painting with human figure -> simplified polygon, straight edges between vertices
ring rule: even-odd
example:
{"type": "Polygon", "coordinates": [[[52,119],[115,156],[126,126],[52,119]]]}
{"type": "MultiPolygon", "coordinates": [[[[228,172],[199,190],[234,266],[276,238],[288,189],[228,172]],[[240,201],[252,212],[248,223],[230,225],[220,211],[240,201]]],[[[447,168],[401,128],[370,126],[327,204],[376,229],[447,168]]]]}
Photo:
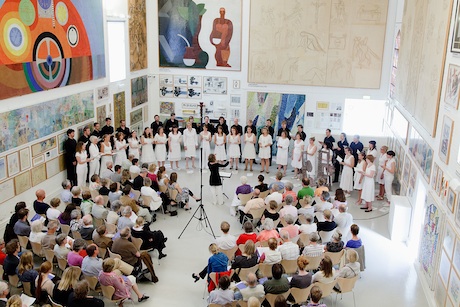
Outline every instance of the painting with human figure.
{"type": "Polygon", "coordinates": [[[159,47],[160,67],[173,67],[207,69],[241,71],[241,33],[242,15],[241,0],[158,0],[159,32],[159,47]]]}

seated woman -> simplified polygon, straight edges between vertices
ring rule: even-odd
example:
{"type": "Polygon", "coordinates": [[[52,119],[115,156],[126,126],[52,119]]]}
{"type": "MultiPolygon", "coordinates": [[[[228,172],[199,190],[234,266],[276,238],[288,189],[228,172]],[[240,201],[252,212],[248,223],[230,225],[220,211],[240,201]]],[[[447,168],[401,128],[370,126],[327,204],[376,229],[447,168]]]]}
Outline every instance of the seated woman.
{"type": "MultiPolygon", "coordinates": [[[[101,299],[95,298],[91,296],[88,296],[89,290],[89,285],[86,280],[82,280],[77,283],[75,287],[73,292],[70,293],[67,305],[67,307],[85,307],[89,306],[96,307],[104,307],[104,303],[101,299]]],[[[124,305],[120,304],[118,305],[121,307],[124,305]]]]}
{"type": "MultiPolygon", "coordinates": [[[[256,242],[257,240],[257,235],[258,234],[254,233],[253,225],[251,222],[247,221],[243,224],[243,228],[245,232],[243,233],[237,238],[236,243],[237,246],[241,244],[245,244],[248,240],[253,240],[251,241],[256,242]]],[[[241,251],[238,249],[236,253],[237,257],[239,255],[241,255],[241,251]]]]}
{"type": "Polygon", "coordinates": [[[257,256],[255,250],[255,244],[252,240],[248,240],[245,244],[243,254],[235,257],[234,261],[232,263],[231,268],[234,269],[249,268],[255,266],[258,262],[257,256]]]}
{"type": "Polygon", "coordinates": [[[67,256],[67,261],[70,266],[76,266],[81,267],[82,263],[84,257],[80,254],[86,247],[86,242],[82,239],[77,239],[73,242],[73,246],[72,251],[69,252],[67,256]]]}
{"type": "Polygon", "coordinates": [[[71,217],[70,226],[70,230],[73,231],[77,232],[83,227],[83,223],[82,214],[80,210],[76,209],[73,209],[70,215],[71,217]]]}
{"type": "Polygon", "coordinates": [[[53,292],[53,301],[63,305],[67,305],[68,300],[71,293],[73,292],[80,277],[81,271],[77,267],[71,266],[64,270],[61,280],[58,281],[54,287],[53,292]]]}
{"type": "Polygon", "coordinates": [[[358,248],[362,246],[362,242],[360,238],[358,237],[359,231],[359,226],[356,224],[352,224],[350,228],[350,231],[352,235],[352,238],[348,241],[347,242],[346,247],[349,248],[358,248]]]}
{"type": "Polygon", "coordinates": [[[235,300],[234,299],[234,291],[229,289],[230,283],[230,278],[227,276],[223,276],[219,278],[218,283],[218,288],[212,291],[211,292],[208,298],[208,304],[218,304],[223,306],[230,303],[235,300]]]}
{"type": "Polygon", "coordinates": [[[273,220],[271,221],[277,221],[280,217],[279,213],[277,211],[278,204],[277,203],[275,200],[271,200],[269,203],[269,208],[264,210],[264,211],[261,218],[258,223],[257,226],[259,226],[263,223],[265,219],[269,218],[273,220]]]}
{"type": "Polygon", "coordinates": [[[8,276],[15,275],[16,275],[16,271],[19,264],[20,260],[18,255],[21,249],[19,242],[17,239],[12,239],[11,241],[7,243],[5,247],[5,251],[7,255],[3,263],[4,275],[5,280],[7,280],[8,276]]]}
{"type": "Polygon", "coordinates": [[[46,216],[48,220],[57,220],[61,213],[61,212],[58,208],[61,202],[59,198],[55,197],[56,198],[52,198],[50,202],[50,209],[49,207],[46,211],[46,216]]]}
{"type": "Polygon", "coordinates": [[[124,169],[122,172],[121,180],[121,184],[123,187],[127,185],[132,185],[131,179],[130,179],[131,177],[128,169],[124,169]]]}
{"type": "Polygon", "coordinates": [[[317,187],[314,192],[314,196],[316,197],[320,197],[321,196],[323,191],[329,192],[329,188],[327,186],[327,180],[324,178],[322,177],[318,179],[317,183],[317,187]]]}
{"type": "MultiPolygon", "coordinates": [[[[359,257],[358,253],[355,250],[351,249],[349,250],[348,250],[346,254],[346,258],[348,262],[344,267],[342,267],[336,277],[337,278],[354,278],[355,276],[359,276],[360,272],[360,268],[359,257]]],[[[334,291],[340,292],[340,288],[338,284],[334,287],[334,291]]]]}
{"type": "Polygon", "coordinates": [[[143,242],[140,249],[142,250],[157,249],[159,253],[159,259],[168,256],[162,252],[165,247],[165,243],[167,240],[161,230],[155,231],[151,231],[148,225],[144,221],[143,217],[138,217],[135,224],[131,230],[131,235],[136,238],[142,238],[143,242]]]}
{"type": "Polygon", "coordinates": [[[304,215],[306,216],[308,214],[314,215],[314,207],[312,206],[313,200],[313,199],[310,195],[306,195],[303,199],[299,200],[299,204],[301,205],[301,208],[298,209],[298,215],[304,215]]]}
{"type": "Polygon", "coordinates": [[[297,258],[298,272],[298,273],[292,276],[292,278],[290,282],[290,287],[293,288],[293,287],[297,288],[304,289],[309,287],[312,281],[312,274],[307,271],[304,269],[308,266],[309,262],[306,256],[305,255],[301,255],[297,258]]]}
{"type": "Polygon", "coordinates": [[[324,221],[322,222],[318,222],[317,225],[317,230],[320,231],[326,231],[324,232],[332,231],[337,227],[336,223],[332,220],[333,216],[332,217],[332,212],[328,209],[327,209],[323,211],[324,221]]]}
{"type": "Polygon", "coordinates": [[[34,269],[33,258],[33,254],[29,251],[25,251],[21,256],[17,272],[18,277],[21,282],[29,282],[31,286],[31,292],[34,293],[35,291],[35,281],[38,276],[38,271],[34,269]]]}
{"type": "Polygon", "coordinates": [[[327,243],[325,247],[325,251],[332,252],[341,252],[344,247],[344,242],[341,240],[342,236],[341,232],[338,230],[336,230],[332,236],[331,241],[327,243]]]}
{"type": "Polygon", "coordinates": [[[342,188],[341,190],[340,188],[335,191],[335,196],[333,204],[333,208],[336,209],[342,204],[347,205],[346,197],[344,192],[342,188]]]}
{"type": "Polygon", "coordinates": [[[31,224],[31,232],[29,236],[29,241],[32,242],[41,244],[41,240],[46,234],[46,233],[42,231],[44,226],[42,220],[39,219],[34,221],[31,224]]]}
{"type": "Polygon", "coordinates": [[[106,286],[113,286],[115,289],[112,299],[114,300],[123,299],[119,305],[123,306],[123,301],[127,299],[131,299],[131,289],[135,292],[138,298],[138,303],[148,299],[150,297],[141,293],[136,283],[135,277],[131,275],[127,276],[121,275],[123,276],[117,275],[114,271],[115,263],[114,259],[108,258],[103,261],[102,270],[99,274],[98,279],[101,285],[106,286]]]}
{"type": "Polygon", "coordinates": [[[259,242],[263,241],[267,241],[271,238],[280,238],[279,234],[275,228],[275,226],[272,219],[270,218],[266,218],[263,223],[262,227],[263,229],[259,234],[257,237],[257,241],[259,242]]]}
{"type": "Polygon", "coordinates": [[[72,204],[68,204],[63,212],[59,215],[58,220],[61,223],[59,224],[70,225],[72,219],[71,216],[71,212],[76,209],[76,205],[71,203],[72,204]]]}
{"type": "Polygon", "coordinates": [[[111,203],[113,203],[115,201],[120,200],[120,199],[122,195],[122,190],[121,192],[119,183],[115,182],[114,182],[110,184],[110,191],[108,194],[110,204],[111,203]]]}
{"type": "Polygon", "coordinates": [[[241,185],[237,187],[234,196],[231,206],[231,213],[232,215],[236,215],[236,208],[241,205],[241,202],[239,198],[238,199],[238,194],[249,194],[253,191],[250,185],[248,184],[247,183],[248,179],[245,175],[240,178],[241,185]]]}
{"type": "Polygon", "coordinates": [[[265,182],[264,184],[264,176],[260,174],[259,176],[258,174],[258,185],[256,185],[254,189],[258,189],[261,191],[259,192],[264,192],[268,190],[268,186],[265,182]]]}
{"type": "Polygon", "coordinates": [[[108,196],[110,192],[110,190],[108,186],[109,182],[110,181],[106,178],[103,178],[99,181],[101,182],[101,186],[99,190],[99,194],[103,196],[108,196]]]}
{"type": "Polygon", "coordinates": [[[63,259],[67,259],[67,256],[70,251],[70,249],[66,247],[66,244],[69,243],[70,246],[72,246],[72,241],[68,242],[66,234],[60,234],[55,238],[56,243],[54,247],[54,252],[56,256],[57,257],[63,259]]]}
{"type": "Polygon", "coordinates": [[[278,245],[278,241],[274,238],[273,237],[268,240],[268,244],[269,250],[263,253],[260,257],[260,263],[261,263],[271,264],[280,263],[282,259],[281,252],[277,250],[278,245]]]}
{"type": "Polygon", "coordinates": [[[223,272],[227,271],[228,258],[224,253],[220,252],[216,244],[214,243],[213,243],[209,245],[209,252],[211,253],[211,257],[208,260],[208,264],[199,274],[193,273],[192,276],[195,280],[196,283],[200,278],[203,279],[210,273],[215,272],[223,272]]]}
{"type": "Polygon", "coordinates": [[[174,173],[171,173],[168,185],[169,189],[173,189],[177,190],[178,193],[176,198],[177,199],[171,200],[176,202],[177,203],[185,203],[185,205],[184,209],[186,210],[190,210],[191,208],[189,204],[189,196],[190,196],[196,200],[197,202],[201,200],[202,199],[194,195],[187,187],[181,188],[180,186],[177,182],[178,176],[176,172],[172,172],[174,173]]]}
{"type": "Polygon", "coordinates": [[[40,265],[39,274],[35,281],[35,296],[39,303],[45,303],[48,299],[48,295],[52,297],[53,296],[54,282],[50,279],[53,268],[52,264],[48,261],[46,261],[40,265]]]}
{"type": "Polygon", "coordinates": [[[290,214],[286,214],[284,217],[284,219],[287,224],[288,225],[280,229],[288,232],[291,239],[296,237],[299,233],[299,231],[298,227],[294,224],[296,219],[295,217],[290,214]]]}
{"type": "Polygon", "coordinates": [[[319,282],[325,283],[329,283],[334,281],[336,277],[336,272],[334,268],[333,267],[332,261],[329,256],[324,256],[320,263],[320,271],[316,272],[313,276],[312,279],[312,283],[319,282]]]}
{"type": "Polygon", "coordinates": [[[148,196],[151,198],[151,202],[147,204],[148,203],[144,204],[145,207],[149,207],[151,211],[156,211],[162,204],[162,199],[157,192],[151,187],[152,183],[152,181],[150,178],[146,177],[145,179],[144,177],[144,186],[142,187],[140,191],[142,196],[148,196]]]}

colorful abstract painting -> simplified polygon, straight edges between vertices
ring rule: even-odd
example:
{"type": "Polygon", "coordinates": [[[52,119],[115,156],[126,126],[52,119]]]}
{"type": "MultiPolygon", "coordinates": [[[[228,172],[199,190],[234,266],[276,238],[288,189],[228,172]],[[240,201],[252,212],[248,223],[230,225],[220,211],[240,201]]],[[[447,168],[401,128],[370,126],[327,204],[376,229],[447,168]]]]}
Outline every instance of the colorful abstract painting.
{"type": "Polygon", "coordinates": [[[129,27],[130,61],[130,71],[135,71],[147,68],[147,36],[146,13],[146,0],[129,0],[128,6],[130,19],[129,20],[129,27]]]}
{"type": "Polygon", "coordinates": [[[259,132],[260,128],[264,126],[267,119],[271,119],[275,132],[281,127],[281,121],[286,120],[288,129],[294,134],[297,132],[297,125],[304,123],[306,95],[292,94],[269,93],[263,92],[248,92],[247,107],[247,120],[251,119],[259,132]]]}
{"type": "Polygon", "coordinates": [[[174,67],[229,70],[241,71],[241,16],[242,12],[241,5],[241,0],[222,0],[218,1],[212,0],[158,0],[160,67],[174,67]]]}
{"type": "Polygon", "coordinates": [[[0,152],[6,151],[13,148],[20,146],[47,136],[87,120],[94,118],[94,92],[92,90],[85,92],[65,97],[38,104],[32,106],[14,110],[0,114],[1,131],[0,134],[0,152]]]}
{"type": "Polygon", "coordinates": [[[0,0],[0,30],[2,34],[0,41],[0,99],[8,98],[60,87],[105,77],[105,63],[102,0],[83,1],[79,0],[40,0],[36,1],[26,0],[0,0]]]}
{"type": "Polygon", "coordinates": [[[147,76],[144,76],[132,79],[131,80],[131,104],[132,108],[134,108],[148,101],[148,91],[147,76]]]}

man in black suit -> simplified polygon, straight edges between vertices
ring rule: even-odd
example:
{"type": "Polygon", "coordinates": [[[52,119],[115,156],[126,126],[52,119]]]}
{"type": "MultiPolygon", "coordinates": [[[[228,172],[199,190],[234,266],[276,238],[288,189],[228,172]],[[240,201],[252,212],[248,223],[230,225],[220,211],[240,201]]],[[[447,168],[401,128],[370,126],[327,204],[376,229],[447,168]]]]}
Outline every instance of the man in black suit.
{"type": "Polygon", "coordinates": [[[75,156],[76,152],[76,147],[77,143],[75,139],[74,140],[75,132],[73,129],[68,129],[67,132],[67,140],[65,140],[64,145],[64,149],[65,153],[64,155],[65,163],[67,171],[67,179],[73,184],[71,185],[76,185],[77,181],[76,180],[76,160],[75,156]]]}
{"type": "Polygon", "coordinates": [[[304,142],[306,138],[306,135],[304,131],[303,130],[303,125],[299,124],[297,127],[298,129],[298,133],[300,133],[301,137],[301,138],[304,142]]]}
{"type": "Polygon", "coordinates": [[[114,133],[114,129],[111,125],[111,118],[108,117],[104,120],[106,121],[106,125],[102,128],[101,133],[101,139],[105,134],[112,135],[114,133]]]}
{"type": "MultiPolygon", "coordinates": [[[[206,125],[208,129],[208,130],[211,134],[212,135],[214,134],[216,130],[213,124],[211,123],[210,122],[209,116],[206,116],[204,117],[203,126],[206,125]]],[[[203,131],[203,128],[200,127],[200,131],[199,132],[203,131]]]]}
{"type": "Polygon", "coordinates": [[[139,175],[136,176],[133,181],[133,186],[131,187],[135,190],[136,190],[140,191],[141,189],[144,185],[144,178],[147,176],[148,170],[144,168],[142,168],[139,174],[139,175]]]}
{"type": "Polygon", "coordinates": [[[126,123],[124,119],[120,120],[120,128],[119,126],[116,130],[116,132],[121,132],[124,134],[124,138],[127,142],[127,138],[128,139],[130,134],[130,130],[126,125],[126,123]]]}
{"type": "Polygon", "coordinates": [[[152,130],[152,134],[155,136],[157,132],[159,127],[162,126],[163,126],[163,124],[160,120],[159,114],[154,116],[154,121],[152,122],[150,126],[152,130]]]}
{"type": "Polygon", "coordinates": [[[102,135],[100,125],[98,122],[95,122],[93,125],[93,132],[90,134],[95,136],[101,139],[102,135]]]}
{"type": "Polygon", "coordinates": [[[165,132],[169,137],[169,133],[173,131],[172,130],[173,126],[175,126],[179,127],[179,123],[178,122],[175,118],[175,113],[171,113],[171,117],[165,123],[165,132]]]}

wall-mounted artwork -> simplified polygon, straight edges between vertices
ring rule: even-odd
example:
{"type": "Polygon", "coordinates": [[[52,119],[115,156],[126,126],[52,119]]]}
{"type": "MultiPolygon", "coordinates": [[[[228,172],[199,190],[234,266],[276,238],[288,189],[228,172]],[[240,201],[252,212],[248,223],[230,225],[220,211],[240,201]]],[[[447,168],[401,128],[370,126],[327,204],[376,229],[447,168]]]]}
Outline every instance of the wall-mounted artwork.
{"type": "Polygon", "coordinates": [[[6,157],[1,157],[0,160],[0,181],[7,178],[7,174],[6,157]]]}
{"type": "Polygon", "coordinates": [[[380,88],[388,5],[388,0],[370,0],[366,1],[346,0],[328,0],[324,1],[310,0],[283,0],[252,0],[250,12],[249,61],[248,82],[263,83],[361,88],[380,88]]]}
{"type": "Polygon", "coordinates": [[[204,77],[204,79],[203,90],[204,94],[221,94],[226,95],[227,93],[227,78],[223,77],[204,77]]]}
{"type": "Polygon", "coordinates": [[[148,101],[148,89],[147,76],[144,76],[132,79],[131,80],[131,104],[132,108],[134,108],[148,101]]]}
{"type": "Polygon", "coordinates": [[[42,164],[37,167],[32,169],[31,172],[31,176],[32,186],[35,186],[43,182],[47,179],[46,172],[46,164],[42,164]]]}
{"type": "Polygon", "coordinates": [[[415,118],[431,136],[435,137],[443,81],[446,53],[452,12],[453,0],[447,0],[429,1],[407,0],[404,3],[404,13],[401,31],[401,43],[399,51],[398,70],[396,78],[395,97],[415,118]]]}
{"type": "Polygon", "coordinates": [[[15,196],[14,181],[15,180],[11,179],[0,184],[0,204],[5,202],[14,197],[15,196]]]}
{"type": "Polygon", "coordinates": [[[46,163],[46,178],[48,179],[56,175],[60,172],[59,158],[56,158],[47,162],[46,163]]]}
{"type": "Polygon", "coordinates": [[[448,165],[450,153],[450,148],[452,141],[452,135],[454,123],[450,117],[444,116],[443,125],[442,124],[439,152],[439,156],[441,160],[442,161],[448,165]]]}
{"type": "Polygon", "coordinates": [[[114,124],[119,126],[120,120],[124,120],[126,119],[125,100],[125,92],[120,92],[113,95],[114,111],[114,124]]]}
{"type": "Polygon", "coordinates": [[[282,120],[286,120],[287,126],[294,135],[297,131],[297,124],[304,124],[305,106],[306,95],[290,94],[248,92],[247,111],[246,116],[247,120],[251,119],[259,132],[260,128],[264,126],[267,119],[272,119],[273,127],[277,132],[281,125],[282,120]]]}
{"type": "Polygon", "coordinates": [[[15,194],[18,195],[28,190],[32,187],[32,183],[30,173],[31,172],[27,171],[23,173],[22,173],[14,178],[15,194]]]}
{"type": "Polygon", "coordinates": [[[460,53],[460,2],[458,2],[457,5],[455,17],[454,22],[454,31],[452,36],[452,40],[451,51],[456,53],[460,53]]]}
{"type": "Polygon", "coordinates": [[[102,127],[103,124],[104,126],[105,120],[106,117],[107,119],[106,105],[101,105],[96,108],[96,122],[100,123],[102,127]]]}
{"type": "Polygon", "coordinates": [[[67,138],[67,133],[63,133],[57,136],[58,142],[58,149],[60,154],[64,153],[65,151],[64,144],[68,137],[67,138]]]}
{"type": "Polygon", "coordinates": [[[173,102],[160,102],[160,114],[166,115],[170,115],[170,114],[175,112],[175,103],[173,102]]]}
{"type": "Polygon", "coordinates": [[[135,71],[147,68],[147,63],[148,59],[147,52],[147,36],[146,13],[146,0],[129,0],[128,4],[129,24],[129,30],[130,62],[130,71],[135,71]]]}
{"type": "Polygon", "coordinates": [[[31,167],[31,154],[30,147],[25,147],[27,148],[24,148],[19,151],[20,163],[20,171],[23,171],[31,167]]]}
{"type": "Polygon", "coordinates": [[[448,69],[447,76],[447,80],[445,89],[444,102],[455,109],[459,108],[458,107],[459,100],[460,80],[460,66],[450,64],[448,69]]]}
{"type": "Polygon", "coordinates": [[[19,156],[18,152],[15,152],[8,155],[7,158],[8,177],[11,177],[19,173],[20,171],[20,165],[19,156]]]}
{"type": "Polygon", "coordinates": [[[107,99],[109,95],[109,87],[107,86],[103,86],[105,87],[98,88],[97,91],[97,96],[96,96],[98,101],[101,101],[107,99]]]}
{"type": "Polygon", "coordinates": [[[56,147],[56,138],[54,137],[47,139],[33,145],[32,146],[32,156],[34,157],[38,155],[46,152],[55,147],[56,147]]]}
{"type": "Polygon", "coordinates": [[[187,0],[183,1],[171,0],[158,0],[160,67],[173,67],[230,70],[241,71],[241,34],[242,16],[241,0],[187,0]]]}
{"type": "Polygon", "coordinates": [[[138,108],[140,109],[135,110],[130,113],[130,125],[136,124],[142,122],[143,120],[143,108],[138,108]]]}
{"type": "Polygon", "coordinates": [[[53,1],[49,0],[31,1],[3,0],[0,5],[0,15],[3,16],[0,28],[3,37],[9,37],[0,46],[0,99],[56,88],[105,77],[105,60],[102,0],[86,1],[67,0],[53,1]]]}
{"type": "Polygon", "coordinates": [[[409,139],[408,143],[409,147],[409,151],[415,159],[417,166],[421,169],[425,179],[429,182],[433,160],[433,150],[428,144],[421,136],[413,126],[410,126],[409,133],[409,139]]]}

